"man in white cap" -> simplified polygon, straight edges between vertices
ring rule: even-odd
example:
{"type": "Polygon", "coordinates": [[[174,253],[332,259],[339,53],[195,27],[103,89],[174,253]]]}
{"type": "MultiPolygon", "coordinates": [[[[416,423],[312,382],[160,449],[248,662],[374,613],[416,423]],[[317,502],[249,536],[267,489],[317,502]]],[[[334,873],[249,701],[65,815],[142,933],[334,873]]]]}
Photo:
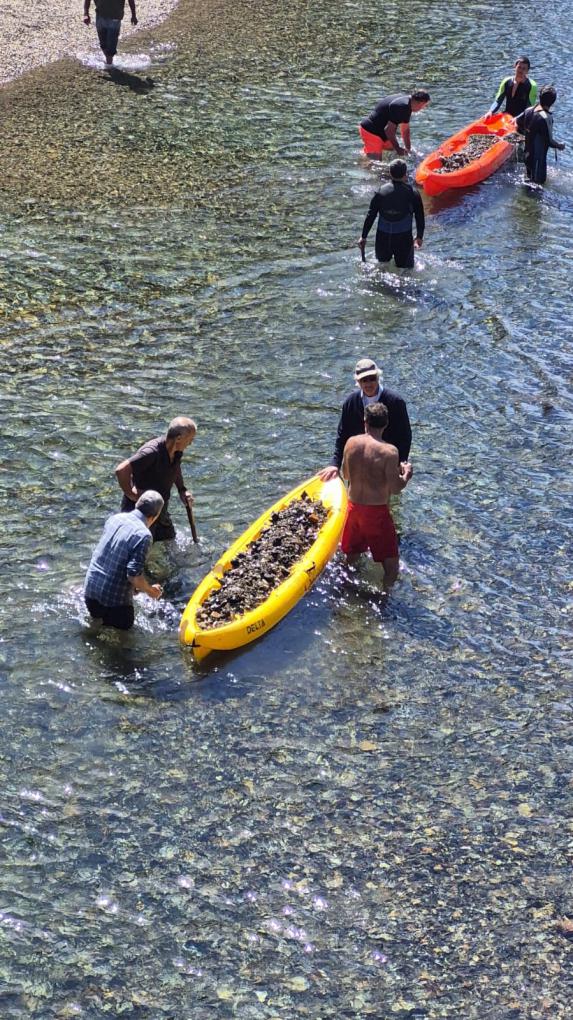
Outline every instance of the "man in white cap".
{"type": "Polygon", "coordinates": [[[401,396],[382,385],[382,372],[372,358],[361,358],[356,365],[354,375],[356,388],[345,400],[342,407],[331,465],[320,471],[320,477],[326,481],[336,477],[340,470],[346,443],[351,436],[364,434],[364,417],[365,409],[369,404],[383,403],[388,410],[388,423],[385,433],[384,440],[398,449],[400,462],[406,462],[409,456],[412,434],[406,404],[401,396]]]}

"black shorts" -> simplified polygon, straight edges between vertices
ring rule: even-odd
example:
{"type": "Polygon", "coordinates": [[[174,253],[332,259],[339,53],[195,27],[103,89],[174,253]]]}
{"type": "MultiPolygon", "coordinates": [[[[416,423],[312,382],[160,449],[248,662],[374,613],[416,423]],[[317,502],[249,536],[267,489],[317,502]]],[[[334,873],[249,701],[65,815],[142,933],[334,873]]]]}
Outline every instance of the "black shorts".
{"type": "Polygon", "coordinates": [[[400,268],[412,268],[414,265],[414,243],[411,231],[392,234],[379,230],[376,232],[375,249],[376,259],[381,262],[389,262],[393,256],[396,266],[400,268]]]}
{"type": "Polygon", "coordinates": [[[176,536],[175,529],[170,514],[164,509],[159,518],[150,528],[154,543],[155,542],[174,540],[176,536]]]}
{"type": "Polygon", "coordinates": [[[85,596],[85,602],[88,610],[91,616],[97,619],[101,619],[104,625],[113,627],[122,630],[128,630],[133,626],[134,620],[134,605],[105,606],[95,599],[85,596]]]}
{"type": "Polygon", "coordinates": [[[113,57],[117,52],[117,45],[121,27],[121,20],[117,19],[102,18],[96,15],[96,28],[99,40],[100,46],[105,55],[113,57]]]}

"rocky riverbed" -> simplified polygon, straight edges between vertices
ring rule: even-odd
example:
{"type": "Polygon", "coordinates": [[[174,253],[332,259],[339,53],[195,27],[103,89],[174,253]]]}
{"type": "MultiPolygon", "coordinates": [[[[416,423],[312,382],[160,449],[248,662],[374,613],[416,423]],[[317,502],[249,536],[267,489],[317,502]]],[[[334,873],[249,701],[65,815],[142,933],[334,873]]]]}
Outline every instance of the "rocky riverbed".
{"type": "Polygon", "coordinates": [[[261,533],[259,537],[232,561],[231,569],[225,573],[220,587],[210,594],[197,612],[197,621],[204,629],[221,626],[261,604],[289,575],[293,566],[311,547],[328,515],[328,511],[320,501],[313,500],[304,491],[300,498],[291,502],[288,506],[272,515],[270,523],[261,533]]]}
{"type": "MultiPolygon", "coordinates": [[[[501,140],[498,136],[483,134],[470,134],[464,147],[450,155],[441,157],[442,166],[435,171],[438,173],[448,173],[463,168],[481,156],[495,144],[501,140]]],[[[507,136],[502,140],[517,144],[523,137],[516,133],[507,136]]]]}

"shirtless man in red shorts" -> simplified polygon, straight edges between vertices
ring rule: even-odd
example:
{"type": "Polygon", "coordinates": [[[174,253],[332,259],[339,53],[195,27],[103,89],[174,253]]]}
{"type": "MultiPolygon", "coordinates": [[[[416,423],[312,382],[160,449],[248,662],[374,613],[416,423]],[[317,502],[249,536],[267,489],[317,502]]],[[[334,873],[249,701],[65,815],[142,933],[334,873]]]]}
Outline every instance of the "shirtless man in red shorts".
{"type": "Polygon", "coordinates": [[[412,476],[413,471],[410,463],[400,463],[398,449],[382,439],[388,422],[388,411],[383,403],[374,403],[365,407],[365,434],[350,438],[345,447],[342,468],[342,476],[349,481],[349,509],[341,541],[342,552],[350,559],[370,549],[374,561],[382,564],[384,571],[384,590],[388,590],[397,579],[399,566],[399,556],[397,536],[388,505],[389,497],[402,491],[412,476]]]}

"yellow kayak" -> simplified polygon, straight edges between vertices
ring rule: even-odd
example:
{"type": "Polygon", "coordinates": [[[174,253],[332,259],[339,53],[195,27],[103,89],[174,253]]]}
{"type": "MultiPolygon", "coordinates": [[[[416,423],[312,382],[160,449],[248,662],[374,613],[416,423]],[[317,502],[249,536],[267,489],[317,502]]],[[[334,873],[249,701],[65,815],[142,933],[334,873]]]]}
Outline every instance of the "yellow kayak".
{"type": "Polygon", "coordinates": [[[183,614],[180,625],[180,640],[187,645],[191,645],[195,659],[199,661],[213,651],[239,648],[263,635],[285,616],[308,590],[336,551],[344,524],[347,507],[347,492],[340,478],[325,482],[315,475],[292,490],[266,511],[244,532],[222,556],[194,592],[183,614]],[[196,620],[196,612],[212,591],[220,586],[220,579],[237,555],[256,539],[269,523],[272,514],[284,509],[290,502],[299,498],[305,491],[311,499],[321,501],[329,513],[311,547],[293,566],[287,578],[278,586],[255,608],[216,628],[201,629],[196,620]]]}

